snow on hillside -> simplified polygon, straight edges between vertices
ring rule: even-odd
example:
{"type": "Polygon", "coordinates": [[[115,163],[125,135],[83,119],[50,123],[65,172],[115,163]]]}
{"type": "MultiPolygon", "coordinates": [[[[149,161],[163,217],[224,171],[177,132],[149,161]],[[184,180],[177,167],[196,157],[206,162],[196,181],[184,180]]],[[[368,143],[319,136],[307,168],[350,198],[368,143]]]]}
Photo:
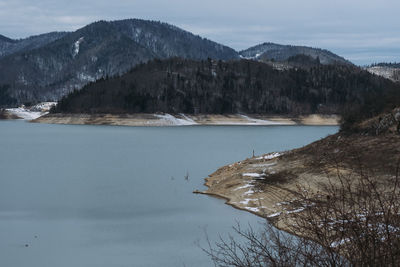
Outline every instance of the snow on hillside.
{"type": "Polygon", "coordinates": [[[82,38],[78,38],[80,39],[74,43],[73,57],[75,58],[79,53],[80,48],[80,44],[84,41],[84,37],[80,37],[82,38]]]}
{"type": "Polygon", "coordinates": [[[394,81],[399,80],[400,73],[400,69],[396,68],[387,67],[377,66],[373,66],[375,67],[371,67],[367,68],[367,71],[373,74],[384,77],[385,78],[390,79],[394,81]]]}

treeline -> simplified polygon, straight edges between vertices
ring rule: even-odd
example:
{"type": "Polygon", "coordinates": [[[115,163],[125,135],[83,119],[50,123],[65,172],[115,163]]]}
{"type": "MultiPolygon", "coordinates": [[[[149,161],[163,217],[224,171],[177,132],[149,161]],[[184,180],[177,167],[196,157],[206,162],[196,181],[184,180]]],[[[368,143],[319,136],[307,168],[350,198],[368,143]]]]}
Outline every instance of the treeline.
{"type": "Polygon", "coordinates": [[[139,65],[123,76],[102,79],[86,86],[81,91],[76,91],[61,99],[58,105],[52,112],[59,113],[153,113],[157,112],[176,113],[188,113],[231,114],[235,113],[282,114],[294,115],[316,113],[340,113],[346,103],[356,106],[361,106],[374,98],[379,102],[373,110],[381,108],[380,97],[391,90],[400,90],[400,86],[386,79],[371,74],[354,66],[336,65],[322,65],[315,61],[310,68],[294,68],[286,70],[277,70],[267,64],[246,60],[224,62],[211,60],[197,61],[174,58],[166,60],[155,60],[148,63],[139,65]]]}
{"type": "Polygon", "coordinates": [[[382,87],[382,90],[368,90],[364,91],[360,100],[354,103],[350,102],[346,104],[341,112],[342,119],[341,124],[341,130],[348,131],[358,131],[357,124],[367,119],[371,118],[380,114],[384,112],[388,112],[392,111],[395,107],[400,107],[400,83],[394,83],[390,86],[382,87]]]}
{"type": "Polygon", "coordinates": [[[9,91],[10,87],[7,85],[0,85],[0,108],[8,107],[13,105],[17,103],[16,99],[10,96],[9,91]]]}
{"type": "Polygon", "coordinates": [[[400,63],[392,62],[394,63],[376,63],[371,65],[371,67],[377,67],[375,66],[382,67],[398,68],[400,68],[400,63]]]}

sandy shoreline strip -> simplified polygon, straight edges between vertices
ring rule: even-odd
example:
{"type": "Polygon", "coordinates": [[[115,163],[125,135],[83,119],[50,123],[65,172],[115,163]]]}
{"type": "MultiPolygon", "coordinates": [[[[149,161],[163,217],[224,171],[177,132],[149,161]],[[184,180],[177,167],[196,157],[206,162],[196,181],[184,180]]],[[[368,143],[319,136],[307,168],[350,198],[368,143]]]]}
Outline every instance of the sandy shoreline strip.
{"type": "Polygon", "coordinates": [[[195,115],[179,114],[175,115],[167,114],[123,114],[119,115],[111,114],[49,114],[31,121],[37,123],[60,124],[95,125],[107,125],[130,126],[174,126],[197,125],[339,125],[339,116],[335,115],[319,115],[315,114],[304,116],[295,117],[256,115],[233,114],[231,115],[195,115]]]}

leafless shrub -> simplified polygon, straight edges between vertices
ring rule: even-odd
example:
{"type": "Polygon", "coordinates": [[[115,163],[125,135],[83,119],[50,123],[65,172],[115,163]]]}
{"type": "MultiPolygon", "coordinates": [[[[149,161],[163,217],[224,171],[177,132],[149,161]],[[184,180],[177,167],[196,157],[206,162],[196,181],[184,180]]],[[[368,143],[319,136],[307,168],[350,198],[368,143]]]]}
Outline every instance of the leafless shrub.
{"type": "Polygon", "coordinates": [[[315,242],[286,233],[275,228],[271,224],[266,223],[262,231],[256,231],[250,227],[245,230],[238,225],[234,227],[235,233],[242,237],[238,239],[231,236],[227,239],[220,238],[214,246],[208,241],[208,248],[203,250],[210,256],[215,265],[220,267],[229,266],[247,267],[278,266],[348,266],[347,262],[344,258],[337,254],[327,250],[315,242]]]}
{"type": "Polygon", "coordinates": [[[233,229],[243,238],[239,241],[230,236],[227,240],[221,239],[213,247],[209,242],[209,248],[204,250],[211,258],[216,266],[400,266],[400,187],[399,166],[395,176],[383,178],[375,174],[371,171],[367,171],[360,165],[357,171],[345,174],[341,173],[338,167],[337,175],[327,183],[321,192],[311,192],[299,186],[297,196],[296,207],[302,206],[298,211],[285,215],[283,221],[288,227],[289,231],[299,236],[294,236],[278,230],[267,223],[261,232],[257,232],[252,229],[244,230],[238,225],[233,229]]]}

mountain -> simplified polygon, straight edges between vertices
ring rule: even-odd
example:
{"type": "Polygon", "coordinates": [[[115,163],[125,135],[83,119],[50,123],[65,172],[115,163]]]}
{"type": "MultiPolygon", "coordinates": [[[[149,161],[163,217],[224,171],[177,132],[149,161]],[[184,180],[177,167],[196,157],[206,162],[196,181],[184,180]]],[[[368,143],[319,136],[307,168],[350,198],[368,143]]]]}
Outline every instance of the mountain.
{"type": "Polygon", "coordinates": [[[72,93],[61,100],[54,112],[69,113],[151,113],[162,112],[175,114],[179,113],[226,114],[244,113],[249,114],[284,114],[293,115],[317,113],[326,114],[339,113],[345,103],[351,103],[354,107],[359,103],[366,102],[366,93],[371,100],[377,98],[386,90],[392,89],[400,92],[400,86],[386,79],[371,74],[366,71],[351,65],[320,65],[306,69],[291,69],[280,71],[264,63],[251,60],[221,61],[210,60],[204,61],[197,61],[174,58],[166,60],[155,60],[145,64],[141,64],[122,76],[97,81],[86,86],[81,90],[72,93]]]}
{"type": "Polygon", "coordinates": [[[0,85],[8,85],[10,96],[20,102],[33,101],[56,100],[75,89],[79,89],[86,84],[103,77],[119,75],[127,71],[137,64],[156,58],[162,59],[176,56],[195,60],[210,58],[225,60],[239,58],[238,52],[230,48],[195,35],[171,25],[165,23],[135,19],[117,21],[99,21],[86,26],[74,32],[64,33],[52,33],[15,41],[5,38],[0,43],[1,53],[4,55],[0,57],[0,85]]]}
{"type": "Polygon", "coordinates": [[[124,34],[137,43],[149,49],[160,58],[178,57],[194,59],[205,59],[209,58],[226,60],[238,58],[238,53],[232,49],[225,46],[194,35],[175,26],[165,23],[148,21],[135,19],[136,20],[124,20],[111,22],[114,27],[120,32],[124,34]]]}
{"type": "Polygon", "coordinates": [[[258,45],[239,52],[240,56],[244,58],[257,60],[264,61],[277,61],[279,62],[286,61],[291,58],[299,55],[303,55],[308,56],[315,60],[318,58],[321,64],[343,64],[348,65],[352,63],[343,58],[327,50],[317,48],[313,48],[304,46],[300,46],[284,45],[272,43],[264,43],[259,45],[258,45]]]}

